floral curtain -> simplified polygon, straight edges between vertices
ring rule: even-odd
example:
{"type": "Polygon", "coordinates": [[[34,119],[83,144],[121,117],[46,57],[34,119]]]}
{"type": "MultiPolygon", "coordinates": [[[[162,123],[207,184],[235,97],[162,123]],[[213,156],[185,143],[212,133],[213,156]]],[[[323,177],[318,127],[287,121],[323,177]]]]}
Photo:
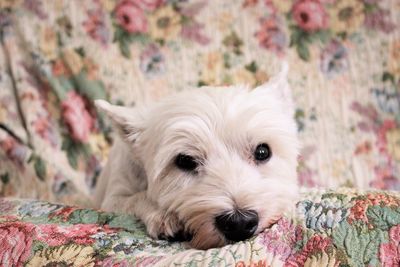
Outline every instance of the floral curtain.
{"type": "Polygon", "coordinates": [[[400,189],[400,5],[398,0],[232,0],[220,1],[192,0],[90,0],[86,1],[2,0],[0,6],[0,195],[39,198],[47,200],[89,205],[88,199],[95,186],[97,177],[106,160],[113,138],[110,122],[95,110],[92,100],[100,98],[119,104],[131,106],[138,102],[161,98],[169,93],[203,85],[222,85],[244,83],[254,86],[264,82],[277,71],[282,60],[288,60],[290,67],[289,81],[292,86],[296,107],[295,116],[303,146],[299,167],[299,182],[306,186],[348,186],[360,188],[400,189]]]}

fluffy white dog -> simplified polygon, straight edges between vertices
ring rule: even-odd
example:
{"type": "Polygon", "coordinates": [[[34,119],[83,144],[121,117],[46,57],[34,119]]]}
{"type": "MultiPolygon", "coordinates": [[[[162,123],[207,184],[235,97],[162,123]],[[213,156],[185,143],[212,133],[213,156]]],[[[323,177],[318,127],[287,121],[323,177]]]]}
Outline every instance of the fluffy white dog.
{"type": "Polygon", "coordinates": [[[243,86],[215,87],[206,87],[180,92],[156,103],[130,108],[112,105],[102,100],[95,101],[98,108],[106,112],[114,123],[120,134],[110,154],[108,163],[101,174],[95,199],[99,207],[105,210],[123,212],[133,214],[142,220],[146,226],[149,235],[155,238],[185,238],[190,240],[191,246],[202,249],[209,248],[247,239],[263,230],[278,219],[287,208],[292,206],[298,191],[296,171],[299,146],[297,136],[296,125],[293,119],[293,106],[286,77],[288,71],[286,64],[280,73],[265,84],[254,89],[243,86]]]}

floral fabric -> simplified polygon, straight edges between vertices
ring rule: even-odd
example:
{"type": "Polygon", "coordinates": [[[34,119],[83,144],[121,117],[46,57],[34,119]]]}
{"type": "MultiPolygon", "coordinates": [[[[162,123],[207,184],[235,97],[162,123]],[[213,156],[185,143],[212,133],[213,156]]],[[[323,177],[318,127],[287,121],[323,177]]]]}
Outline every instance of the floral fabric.
{"type": "Polygon", "coordinates": [[[116,214],[45,202],[0,198],[0,265],[5,266],[173,266],[283,266],[287,267],[302,266],[314,267],[327,266],[400,266],[400,194],[377,191],[364,192],[346,189],[332,191],[305,190],[294,210],[288,213],[269,229],[247,241],[205,251],[190,249],[183,243],[171,243],[153,240],[146,235],[144,228],[135,218],[122,214],[116,214]]]}
{"type": "Polygon", "coordinates": [[[296,118],[303,146],[299,169],[299,181],[306,186],[344,186],[399,190],[400,186],[400,5],[397,0],[237,0],[216,1],[196,0],[90,0],[86,1],[2,0],[0,6],[0,195],[38,198],[53,201],[89,205],[89,197],[95,186],[97,177],[106,160],[113,138],[109,121],[94,109],[93,100],[99,98],[130,106],[149,99],[159,99],[172,92],[202,85],[249,84],[253,86],[264,82],[277,71],[282,60],[288,60],[290,67],[289,79],[296,104],[296,118]]]}

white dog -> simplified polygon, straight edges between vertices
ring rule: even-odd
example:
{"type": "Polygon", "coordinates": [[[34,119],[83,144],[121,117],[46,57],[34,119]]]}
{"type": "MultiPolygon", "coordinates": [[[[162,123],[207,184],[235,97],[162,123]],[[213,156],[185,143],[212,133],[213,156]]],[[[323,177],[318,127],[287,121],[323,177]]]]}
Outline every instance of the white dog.
{"type": "Polygon", "coordinates": [[[157,103],[131,108],[112,105],[102,100],[97,100],[95,105],[108,114],[116,126],[120,134],[110,154],[108,163],[101,175],[95,199],[99,207],[107,211],[115,211],[133,214],[142,220],[146,226],[149,235],[155,238],[188,238],[192,247],[203,249],[220,246],[237,241],[244,240],[260,232],[278,219],[297,197],[298,188],[296,171],[299,146],[297,136],[296,125],[293,119],[293,106],[287,81],[287,64],[280,73],[264,85],[253,89],[243,86],[215,87],[207,87],[180,92],[157,103]]]}

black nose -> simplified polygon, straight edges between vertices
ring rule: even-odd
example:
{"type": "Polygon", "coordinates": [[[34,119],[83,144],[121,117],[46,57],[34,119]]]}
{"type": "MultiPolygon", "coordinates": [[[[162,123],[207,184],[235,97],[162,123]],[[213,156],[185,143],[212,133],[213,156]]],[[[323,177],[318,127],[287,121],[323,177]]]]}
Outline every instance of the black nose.
{"type": "Polygon", "coordinates": [[[233,241],[241,241],[250,238],[255,232],[257,228],[259,220],[258,214],[253,210],[236,210],[232,211],[226,212],[215,217],[215,224],[219,231],[223,233],[226,239],[233,241]]]}

